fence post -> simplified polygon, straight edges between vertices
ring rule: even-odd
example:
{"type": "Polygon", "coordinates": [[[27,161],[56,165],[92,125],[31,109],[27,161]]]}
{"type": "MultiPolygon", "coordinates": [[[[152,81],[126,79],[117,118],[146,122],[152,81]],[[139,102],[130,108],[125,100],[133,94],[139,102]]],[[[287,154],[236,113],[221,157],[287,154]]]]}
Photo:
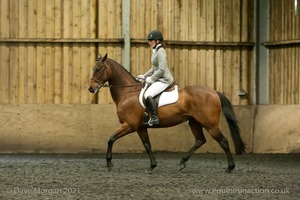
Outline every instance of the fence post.
{"type": "Polygon", "coordinates": [[[125,68],[127,70],[130,72],[130,0],[122,0],[122,36],[124,39],[124,45],[122,49],[122,64],[125,68]]]}
{"type": "Polygon", "coordinates": [[[270,1],[264,1],[256,0],[255,16],[256,20],[254,28],[255,30],[255,40],[256,42],[254,51],[255,53],[255,60],[254,60],[256,75],[255,73],[256,78],[255,82],[256,86],[254,87],[256,91],[256,95],[255,104],[269,104],[269,50],[264,46],[260,44],[263,42],[268,41],[269,37],[269,13],[270,1]]]}

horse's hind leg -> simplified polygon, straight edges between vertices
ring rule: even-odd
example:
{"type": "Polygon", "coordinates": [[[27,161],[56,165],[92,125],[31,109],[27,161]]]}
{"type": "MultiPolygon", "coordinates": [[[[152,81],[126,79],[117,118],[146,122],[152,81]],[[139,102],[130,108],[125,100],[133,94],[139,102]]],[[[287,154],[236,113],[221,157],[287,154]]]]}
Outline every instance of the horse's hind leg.
{"type": "Polygon", "coordinates": [[[196,120],[192,119],[189,120],[189,125],[193,134],[195,138],[195,143],[191,149],[183,156],[180,163],[180,167],[179,170],[181,170],[185,168],[186,166],[186,164],[185,164],[194,152],[200,148],[206,141],[205,137],[203,133],[203,128],[196,120]]]}
{"type": "Polygon", "coordinates": [[[149,138],[148,132],[146,128],[141,128],[137,130],[139,136],[147,152],[150,159],[150,162],[151,164],[149,169],[151,173],[152,171],[157,165],[157,163],[152,151],[151,146],[151,144],[149,138]]]}
{"type": "Polygon", "coordinates": [[[220,128],[213,128],[215,129],[210,129],[208,130],[209,132],[212,136],[219,144],[225,152],[228,162],[228,167],[226,171],[230,173],[235,167],[235,164],[233,159],[232,154],[229,147],[228,141],[223,135],[219,129],[220,128]]]}

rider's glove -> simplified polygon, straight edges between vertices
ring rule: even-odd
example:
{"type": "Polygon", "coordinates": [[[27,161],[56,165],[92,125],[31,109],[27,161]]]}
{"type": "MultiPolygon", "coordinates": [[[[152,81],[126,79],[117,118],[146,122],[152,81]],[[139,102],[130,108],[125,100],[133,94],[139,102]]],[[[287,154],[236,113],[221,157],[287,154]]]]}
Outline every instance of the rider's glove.
{"type": "Polygon", "coordinates": [[[135,79],[139,81],[145,80],[145,76],[143,75],[137,75],[139,76],[135,79]]]}
{"type": "Polygon", "coordinates": [[[148,84],[152,84],[153,82],[151,77],[149,75],[146,79],[146,83],[148,84]]]}

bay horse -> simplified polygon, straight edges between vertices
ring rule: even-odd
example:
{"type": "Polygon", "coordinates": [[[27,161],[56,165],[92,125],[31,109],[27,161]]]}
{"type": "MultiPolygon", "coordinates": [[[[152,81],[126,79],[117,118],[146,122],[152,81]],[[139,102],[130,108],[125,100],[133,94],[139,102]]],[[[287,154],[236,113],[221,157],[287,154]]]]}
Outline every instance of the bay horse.
{"type": "MultiPolygon", "coordinates": [[[[228,141],[223,135],[219,128],[220,115],[222,110],[228,124],[235,147],[236,154],[241,154],[245,152],[245,145],[240,136],[240,130],[230,101],[225,95],[210,88],[202,86],[188,86],[179,89],[179,98],[177,102],[173,104],[164,106],[158,108],[158,115],[160,124],[151,128],[157,128],[170,127],[187,121],[195,138],[195,143],[182,158],[179,165],[179,170],[184,169],[188,160],[194,152],[200,148],[206,141],[203,132],[204,127],[219,144],[225,152],[227,158],[228,166],[225,172],[230,172],[234,169],[235,165],[229,146],[228,141]]],[[[93,73],[88,90],[92,93],[98,93],[101,87],[108,86],[113,100],[116,105],[118,118],[121,125],[108,140],[106,159],[109,172],[113,166],[112,161],[112,150],[114,142],[120,138],[133,132],[137,132],[150,159],[150,173],[158,165],[152,151],[147,129],[149,127],[144,124],[144,114],[145,110],[139,102],[139,94],[142,88],[143,84],[135,79],[125,68],[115,61],[107,57],[107,54],[103,57],[99,54],[93,69],[93,73]],[[105,84],[107,81],[109,85],[105,84]]]]}

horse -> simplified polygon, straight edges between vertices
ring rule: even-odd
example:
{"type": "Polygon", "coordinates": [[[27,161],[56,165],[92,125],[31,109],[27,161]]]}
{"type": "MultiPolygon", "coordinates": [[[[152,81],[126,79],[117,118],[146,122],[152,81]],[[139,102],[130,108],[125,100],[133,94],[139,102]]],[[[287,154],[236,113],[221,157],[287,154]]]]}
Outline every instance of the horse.
{"type": "Polygon", "coordinates": [[[109,171],[113,168],[112,159],[112,151],[114,142],[120,138],[133,132],[137,132],[150,159],[150,164],[149,173],[158,165],[152,151],[148,133],[148,128],[162,128],[174,126],[187,121],[195,139],[195,143],[183,156],[179,164],[179,170],[183,170],[186,166],[186,163],[192,155],[195,152],[207,141],[203,133],[204,127],[209,133],[218,143],[224,151],[228,162],[228,167],[225,172],[230,172],[236,167],[229,146],[228,141],[221,132],[219,128],[220,115],[223,110],[227,123],[229,127],[234,144],[236,154],[241,154],[245,152],[246,147],[240,135],[240,129],[231,103],[225,95],[208,87],[196,85],[183,87],[178,90],[178,94],[179,98],[177,102],[172,104],[163,106],[158,108],[158,116],[160,121],[159,125],[150,127],[144,124],[144,116],[145,110],[139,102],[139,94],[143,86],[143,84],[130,74],[123,66],[112,59],[108,58],[107,54],[103,57],[99,54],[94,65],[92,77],[90,81],[90,85],[88,89],[91,93],[98,93],[102,87],[109,87],[112,98],[116,105],[117,115],[121,125],[111,136],[108,141],[107,152],[106,157],[107,167],[109,171]]]}

